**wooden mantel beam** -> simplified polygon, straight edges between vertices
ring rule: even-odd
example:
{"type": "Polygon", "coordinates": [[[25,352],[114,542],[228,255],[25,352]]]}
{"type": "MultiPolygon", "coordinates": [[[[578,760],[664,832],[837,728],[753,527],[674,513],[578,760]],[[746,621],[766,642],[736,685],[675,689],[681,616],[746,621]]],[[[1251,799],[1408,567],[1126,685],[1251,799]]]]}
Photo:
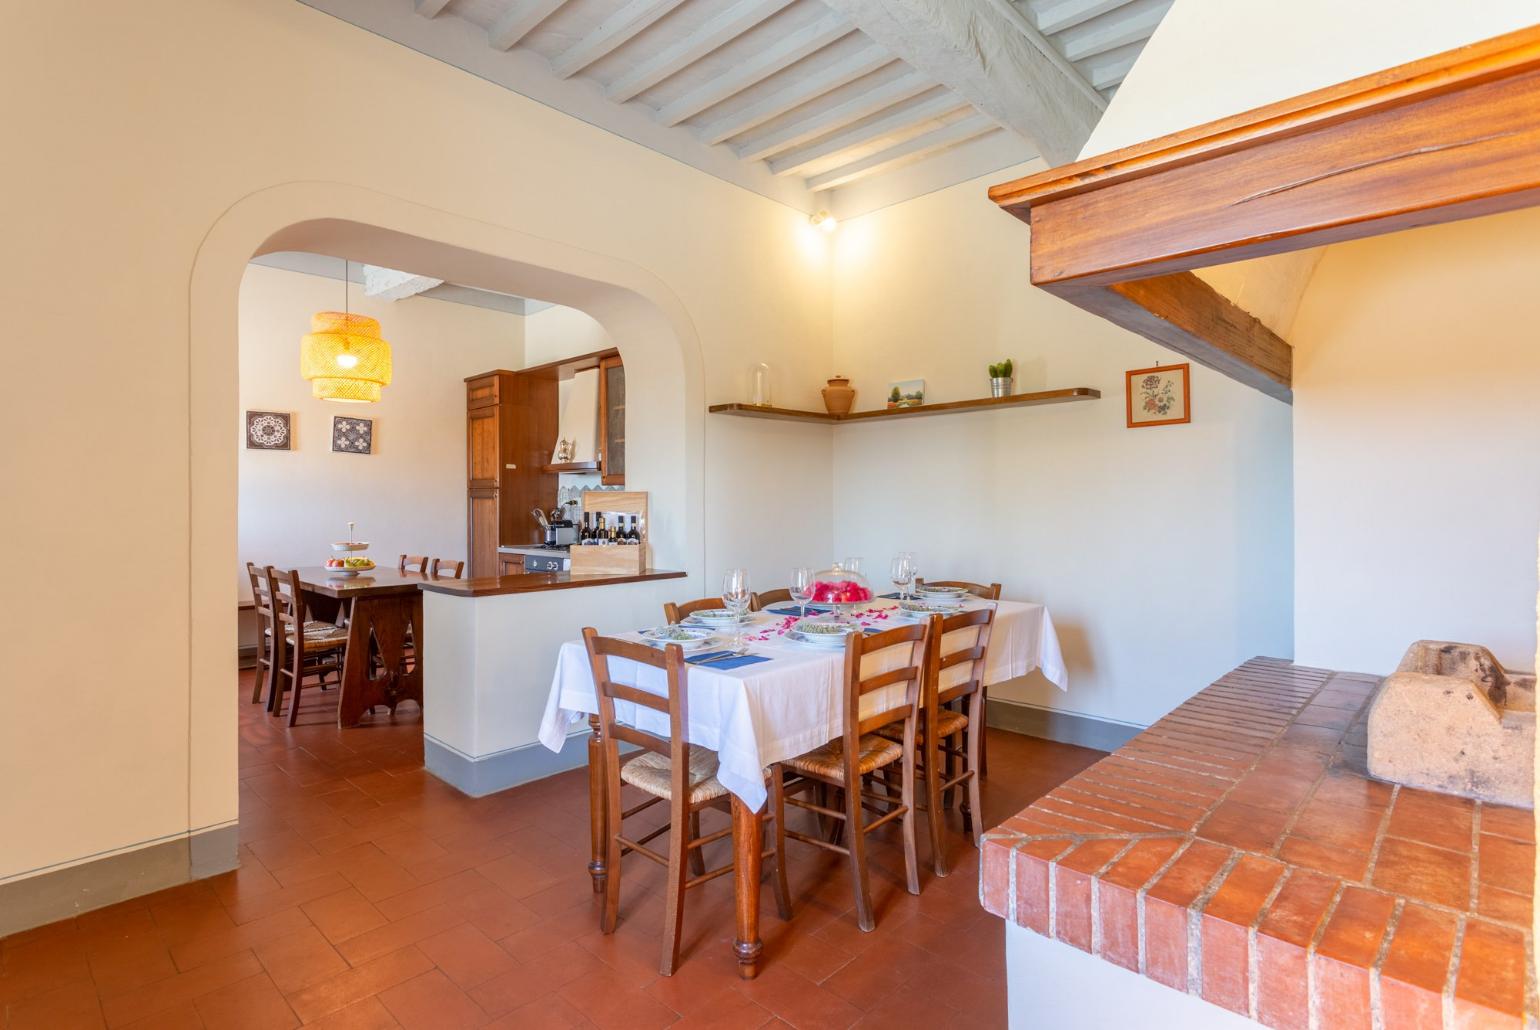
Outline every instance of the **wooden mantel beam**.
{"type": "Polygon", "coordinates": [[[1540,204],[1540,26],[1535,26],[1106,154],[993,187],[989,196],[1009,212],[1031,223],[1032,283],[1275,395],[1288,387],[1288,345],[1238,309],[1191,275],[1193,269],[1540,204]]]}

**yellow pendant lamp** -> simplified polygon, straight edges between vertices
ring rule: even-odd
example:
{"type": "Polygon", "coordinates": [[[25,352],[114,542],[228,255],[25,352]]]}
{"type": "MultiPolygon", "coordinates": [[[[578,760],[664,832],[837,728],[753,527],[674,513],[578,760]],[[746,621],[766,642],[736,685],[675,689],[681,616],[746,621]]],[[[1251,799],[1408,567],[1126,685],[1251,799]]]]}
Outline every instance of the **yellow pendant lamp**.
{"type": "MultiPolygon", "coordinates": [[[[310,333],[302,338],[300,365],[302,377],[312,382],[313,397],[341,402],[373,402],[381,400],[381,388],[391,383],[392,365],[390,345],[380,337],[380,324],[376,319],[344,311],[320,311],[312,316],[310,333]]],[[[345,309],[347,308],[348,266],[345,261],[344,276],[345,309]]]]}

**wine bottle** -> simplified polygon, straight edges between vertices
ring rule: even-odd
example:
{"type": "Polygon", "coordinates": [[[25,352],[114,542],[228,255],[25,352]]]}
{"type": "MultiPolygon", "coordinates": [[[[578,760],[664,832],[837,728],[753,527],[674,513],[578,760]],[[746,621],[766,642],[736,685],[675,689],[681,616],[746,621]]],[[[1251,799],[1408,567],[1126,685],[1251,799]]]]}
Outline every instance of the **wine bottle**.
{"type": "Polygon", "coordinates": [[[580,524],[580,529],[578,543],[581,546],[586,546],[591,544],[592,540],[591,523],[591,519],[589,514],[585,513],[582,517],[580,524]]]}
{"type": "Polygon", "coordinates": [[[627,543],[631,545],[640,545],[641,541],[636,514],[632,515],[630,519],[627,538],[627,543]]]}

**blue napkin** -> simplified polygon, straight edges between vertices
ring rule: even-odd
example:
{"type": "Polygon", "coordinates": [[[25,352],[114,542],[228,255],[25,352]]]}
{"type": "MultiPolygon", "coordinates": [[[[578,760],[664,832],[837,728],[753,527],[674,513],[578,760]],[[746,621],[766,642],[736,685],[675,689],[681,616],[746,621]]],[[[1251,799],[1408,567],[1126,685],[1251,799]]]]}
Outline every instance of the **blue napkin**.
{"type": "Polygon", "coordinates": [[[760,662],[769,661],[770,657],[759,655],[746,655],[729,658],[723,657],[732,653],[729,651],[717,651],[694,656],[686,659],[687,664],[698,664],[715,670],[729,670],[760,662]]]}
{"type": "MultiPolygon", "coordinates": [[[[787,604],[780,606],[770,606],[763,610],[778,615],[802,615],[803,607],[795,604],[787,604]]],[[[817,609],[809,605],[806,610],[811,614],[816,613],[817,609]]]]}

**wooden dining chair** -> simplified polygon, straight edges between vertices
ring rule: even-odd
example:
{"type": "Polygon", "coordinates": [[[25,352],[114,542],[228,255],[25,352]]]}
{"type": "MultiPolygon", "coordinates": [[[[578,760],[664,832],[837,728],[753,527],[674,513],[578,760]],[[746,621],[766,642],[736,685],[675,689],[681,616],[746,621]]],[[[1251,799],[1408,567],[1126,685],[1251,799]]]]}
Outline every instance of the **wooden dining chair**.
{"type": "Polygon", "coordinates": [[[273,611],[265,572],[248,560],[246,564],[254,603],[256,648],[256,664],[251,703],[259,703],[265,685],[271,695],[273,672],[273,611]]]}
{"type": "Polygon", "coordinates": [[[702,598],[681,603],[665,602],[664,611],[666,619],[669,624],[675,624],[697,611],[714,608],[726,608],[721,596],[702,598]]]}
{"type": "Polygon", "coordinates": [[[983,600],[999,601],[1002,588],[1001,584],[995,583],[987,585],[959,580],[935,580],[915,579],[915,588],[919,589],[927,584],[934,587],[955,587],[964,589],[969,593],[983,600]]]}
{"type": "Polygon", "coordinates": [[[866,835],[896,818],[901,821],[907,889],[912,895],[919,892],[913,821],[916,717],[927,657],[941,618],[933,615],[925,623],[902,626],[875,634],[851,633],[846,642],[843,671],[842,736],[816,749],[770,766],[770,778],[774,825],[777,903],[789,915],[790,901],[785,862],[785,844],[787,837],[847,856],[854,885],[858,922],[863,932],[875,929],[866,861],[866,835]],[[786,805],[804,808],[842,824],[847,845],[785,828],[786,805]],[[897,794],[866,790],[863,778],[895,764],[900,766],[901,780],[897,794]],[[900,665],[868,676],[863,673],[863,660],[894,648],[909,649],[900,665]],[[816,790],[820,784],[843,791],[843,810],[794,797],[803,790],[816,790]],[[863,715],[863,701],[876,692],[899,690],[900,698],[863,715]],[[875,732],[896,723],[902,734],[898,743],[875,732]],[[862,814],[867,808],[881,812],[881,805],[888,810],[868,823],[862,814]]]}
{"type": "MultiPolygon", "coordinates": [[[[936,638],[930,647],[922,688],[915,746],[918,774],[923,783],[935,875],[948,875],[943,834],[943,797],[954,788],[965,787],[968,796],[962,810],[965,828],[977,844],[983,828],[978,764],[985,724],[983,709],[985,663],[996,609],[984,608],[942,618],[936,638]],[[961,712],[948,706],[959,705],[961,712]]],[[[902,742],[902,728],[893,724],[878,731],[883,737],[902,742]]]]}
{"type": "Polygon", "coordinates": [[[456,579],[460,579],[466,562],[459,560],[432,558],[430,565],[430,574],[435,577],[446,577],[456,579]]]}
{"type": "Polygon", "coordinates": [[[591,627],[582,630],[596,690],[604,796],[601,833],[605,844],[607,873],[600,928],[607,935],[617,926],[622,856],[635,852],[668,870],[660,973],[669,977],[678,965],[685,892],[733,871],[734,862],[706,871],[699,849],[732,834],[731,826],[701,836],[698,813],[706,807],[728,808],[728,790],[716,779],[717,759],[715,752],[685,742],[687,720],[684,657],[679,645],[668,645],[662,650],[622,639],[602,637],[591,627]],[[608,660],[613,657],[665,672],[666,697],[611,680],[608,660]],[[669,735],[665,739],[617,721],[615,705],[618,700],[668,715],[669,735]],[[623,821],[660,803],[668,806],[669,822],[633,839],[625,835],[623,821]],[[634,807],[621,808],[622,783],[651,796],[634,807]],[[646,846],[648,842],[667,832],[667,855],[646,846]],[[622,761],[620,744],[633,745],[640,750],[622,761]]]}
{"type": "Polygon", "coordinates": [[[274,665],[273,688],[268,710],[275,716],[281,714],[284,692],[291,690],[289,717],[289,726],[295,726],[304,682],[307,677],[320,677],[324,686],[325,675],[334,674],[340,679],[349,630],[334,624],[309,620],[297,570],[282,571],[268,565],[265,572],[274,615],[274,665]]]}
{"type": "Polygon", "coordinates": [[[772,605],[777,604],[791,602],[792,598],[790,590],[786,588],[780,588],[751,594],[751,611],[760,611],[772,605]]]}
{"type": "Polygon", "coordinates": [[[398,572],[405,574],[410,572],[419,575],[426,575],[429,561],[428,555],[415,555],[401,554],[398,563],[398,572]]]}
{"type": "MultiPolygon", "coordinates": [[[[960,580],[939,580],[929,581],[917,578],[915,582],[916,590],[928,583],[933,586],[954,587],[962,588],[982,600],[997,601],[1001,598],[1002,587],[998,582],[987,585],[960,580]]],[[[987,776],[987,736],[981,727],[980,735],[978,763],[976,767],[980,776],[987,776]]],[[[987,690],[985,688],[982,703],[987,717],[987,690]]]]}

